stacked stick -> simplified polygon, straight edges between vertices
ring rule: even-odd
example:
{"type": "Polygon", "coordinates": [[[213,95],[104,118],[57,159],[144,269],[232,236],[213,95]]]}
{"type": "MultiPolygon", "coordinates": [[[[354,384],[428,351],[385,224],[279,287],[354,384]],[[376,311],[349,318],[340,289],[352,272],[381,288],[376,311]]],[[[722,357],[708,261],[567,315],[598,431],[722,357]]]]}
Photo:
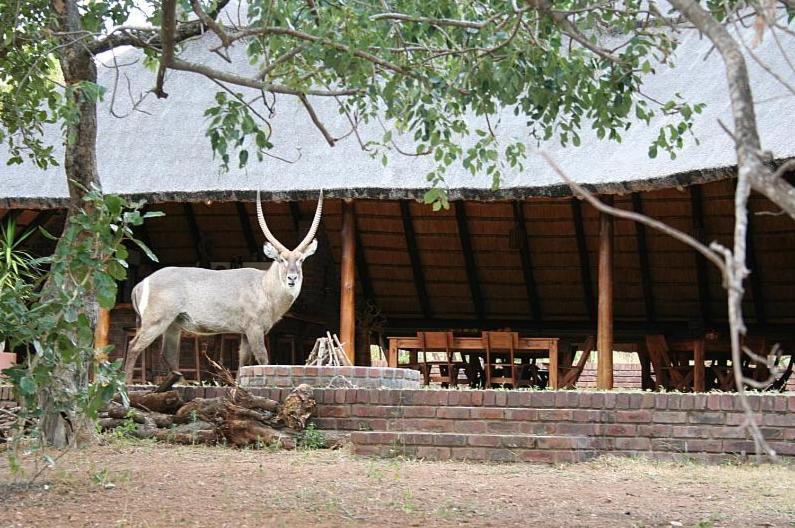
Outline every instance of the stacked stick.
{"type": "Polygon", "coordinates": [[[336,334],[333,335],[326,331],[326,337],[317,339],[313,348],[306,362],[306,366],[351,366],[352,364],[345,352],[343,344],[339,340],[336,334]]]}
{"type": "Polygon", "coordinates": [[[130,392],[128,405],[124,405],[118,395],[100,414],[99,425],[102,430],[107,431],[121,428],[124,433],[137,438],[154,438],[166,442],[186,444],[224,444],[241,447],[251,445],[278,445],[286,449],[293,449],[300,434],[315,409],[312,387],[305,384],[299,385],[281,402],[253,395],[235,384],[232,375],[224,369],[220,377],[230,385],[226,390],[224,396],[215,398],[198,398],[185,402],[172,386],[182,375],[175,371],[168,380],[152,391],[130,392]]]}

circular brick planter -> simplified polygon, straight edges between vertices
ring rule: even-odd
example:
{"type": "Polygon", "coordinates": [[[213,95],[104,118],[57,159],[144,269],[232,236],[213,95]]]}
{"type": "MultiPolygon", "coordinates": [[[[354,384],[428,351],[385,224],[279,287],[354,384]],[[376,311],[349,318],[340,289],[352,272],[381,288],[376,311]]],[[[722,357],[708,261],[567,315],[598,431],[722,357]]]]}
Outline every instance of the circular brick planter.
{"type": "Polygon", "coordinates": [[[315,388],[344,388],[348,387],[367,388],[416,389],[420,387],[420,375],[419,371],[399,368],[346,366],[342,367],[322,366],[264,365],[242,367],[240,371],[238,383],[243,387],[293,387],[305,382],[315,388]]]}

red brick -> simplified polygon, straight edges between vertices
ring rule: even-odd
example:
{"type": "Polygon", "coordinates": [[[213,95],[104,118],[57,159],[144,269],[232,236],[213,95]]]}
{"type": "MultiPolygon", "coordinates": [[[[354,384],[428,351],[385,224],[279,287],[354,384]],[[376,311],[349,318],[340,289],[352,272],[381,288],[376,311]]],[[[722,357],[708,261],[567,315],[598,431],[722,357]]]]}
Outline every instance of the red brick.
{"type": "Polygon", "coordinates": [[[658,423],[687,423],[687,415],[685,412],[677,411],[654,411],[652,415],[651,421],[658,423]]]}
{"type": "Polygon", "coordinates": [[[451,450],[451,455],[453,459],[460,460],[464,460],[483,461],[487,460],[487,450],[484,448],[464,447],[453,447],[451,450]]]}
{"type": "Polygon", "coordinates": [[[369,445],[353,444],[353,453],[356,455],[370,457],[376,457],[385,456],[385,448],[382,446],[373,445],[369,445]]]}
{"type": "Polygon", "coordinates": [[[701,426],[672,426],[671,436],[678,438],[704,438],[708,437],[708,428],[701,426]]]}
{"type": "Polygon", "coordinates": [[[723,410],[733,410],[735,402],[735,396],[731,394],[722,394],[720,400],[721,402],[719,407],[723,410]]]}
{"type": "Polygon", "coordinates": [[[592,407],[592,393],[588,392],[578,392],[579,396],[578,407],[584,409],[588,409],[592,407]]]}
{"type": "MultiPolygon", "coordinates": [[[[520,422],[520,433],[527,434],[537,435],[541,434],[546,435],[555,434],[558,427],[565,424],[559,424],[548,422],[520,422]]],[[[568,425],[574,425],[573,423],[568,425]]]]}
{"type": "Polygon", "coordinates": [[[353,374],[354,377],[358,377],[363,378],[367,377],[368,373],[368,369],[365,367],[354,367],[353,374]]]}
{"type": "Polygon", "coordinates": [[[795,415],[791,414],[772,414],[768,413],[763,415],[763,424],[767,426],[795,427],[795,415]]]}
{"type": "Polygon", "coordinates": [[[483,405],[483,398],[484,394],[483,391],[477,390],[479,391],[472,391],[470,392],[471,396],[471,405],[474,406],[479,406],[483,405]]]}
{"type": "Polygon", "coordinates": [[[492,408],[484,407],[482,408],[475,408],[471,409],[470,414],[471,418],[476,419],[480,419],[495,420],[503,419],[505,415],[505,409],[501,408],[492,408]]]}
{"type": "Polygon", "coordinates": [[[630,409],[630,398],[629,394],[623,393],[618,393],[616,396],[616,403],[615,407],[618,409],[630,409]]]}
{"type": "Polygon", "coordinates": [[[415,449],[415,457],[431,460],[449,460],[451,457],[451,449],[448,447],[440,447],[420,446],[415,449]]]}
{"type": "Polygon", "coordinates": [[[603,409],[605,406],[605,393],[591,393],[591,407],[595,409],[603,409]]]}
{"type": "Polygon", "coordinates": [[[630,438],[618,437],[613,439],[615,448],[621,450],[631,450],[646,451],[651,449],[651,441],[647,438],[640,437],[636,438],[630,438]]]}
{"type": "Polygon", "coordinates": [[[434,436],[433,441],[434,445],[440,446],[455,447],[462,447],[467,445],[468,435],[464,434],[438,434],[434,436]]]}
{"type": "Polygon", "coordinates": [[[538,410],[530,408],[525,408],[513,409],[509,408],[505,410],[505,420],[528,421],[533,421],[538,419],[538,410]]]}
{"type": "Polygon", "coordinates": [[[604,393],[604,407],[607,409],[615,409],[617,404],[617,393],[604,393]]]}
{"type": "Polygon", "coordinates": [[[634,409],[638,409],[643,408],[643,399],[644,395],[639,393],[630,394],[629,408],[634,409]]]}
{"type": "Polygon", "coordinates": [[[537,437],[533,436],[519,435],[504,435],[500,437],[500,446],[504,448],[515,449],[519,449],[536,448],[537,437]]]}
{"type": "Polygon", "coordinates": [[[407,406],[405,407],[401,407],[402,411],[402,416],[406,418],[428,418],[436,416],[437,407],[431,406],[407,406]]]}
{"type": "Polygon", "coordinates": [[[506,391],[498,391],[495,395],[495,406],[501,407],[505,407],[507,404],[507,398],[508,392],[506,391]]]}
{"type": "Polygon", "coordinates": [[[795,412],[795,396],[787,396],[788,407],[788,411],[793,412],[795,412]]]}
{"type": "Polygon", "coordinates": [[[596,436],[602,431],[603,425],[596,423],[559,423],[554,427],[555,434],[562,435],[591,436],[596,436]]]}
{"type": "MultiPolygon", "coordinates": [[[[745,438],[746,434],[745,430],[743,428],[736,426],[725,426],[721,427],[709,427],[709,433],[712,438],[735,439],[745,438]]],[[[764,434],[766,438],[770,437],[766,434],[764,434]]]]}
{"type": "Polygon", "coordinates": [[[554,407],[555,403],[556,393],[549,391],[536,391],[534,392],[529,392],[530,396],[530,400],[531,406],[539,408],[550,407],[554,407]]]}
{"type": "Polygon", "coordinates": [[[627,411],[620,410],[615,412],[616,421],[620,422],[647,423],[651,421],[651,411],[643,409],[637,410],[625,410],[627,411]]]}
{"type": "Polygon", "coordinates": [[[571,421],[573,414],[572,410],[568,409],[538,409],[538,419],[542,421],[571,421]]]}
{"type": "Polygon", "coordinates": [[[428,432],[418,432],[412,431],[410,432],[404,432],[398,433],[396,437],[393,441],[401,444],[414,445],[428,445],[428,446],[436,444],[437,438],[445,436],[443,434],[428,432]]]}
{"type": "Polygon", "coordinates": [[[487,429],[486,422],[482,421],[470,420],[456,421],[454,425],[454,431],[460,433],[486,433],[487,429]]]}
{"type": "Polygon", "coordinates": [[[575,457],[569,452],[562,452],[563,454],[549,450],[523,450],[519,452],[519,458],[521,461],[535,463],[546,463],[548,464],[566,462],[573,462],[575,457]],[[572,460],[565,460],[563,459],[571,456],[572,460]]]}
{"type": "Polygon", "coordinates": [[[714,411],[720,410],[721,406],[721,394],[709,394],[707,397],[707,409],[712,410],[716,410],[714,411]]]}
{"type": "Polygon", "coordinates": [[[489,461],[496,462],[516,462],[518,459],[518,455],[514,451],[506,449],[491,449],[487,451],[487,457],[489,461]]]}
{"type": "Polygon", "coordinates": [[[596,410],[592,410],[576,409],[572,411],[572,419],[576,422],[600,422],[602,417],[602,411],[596,410]]]}
{"type": "Polygon", "coordinates": [[[472,398],[470,392],[466,391],[450,391],[448,395],[448,405],[455,406],[471,406],[472,398]]]}
{"type": "Polygon", "coordinates": [[[655,400],[654,409],[668,409],[668,402],[669,394],[655,394],[655,400]]]}
{"type": "Polygon", "coordinates": [[[454,422],[450,420],[424,419],[407,419],[403,420],[403,430],[416,431],[443,432],[453,432],[454,428],[454,422]]]}
{"type": "Polygon", "coordinates": [[[772,397],[774,401],[774,412],[787,412],[787,397],[785,396],[777,395],[772,397]]]}
{"type": "Polygon", "coordinates": [[[602,434],[609,436],[634,436],[637,431],[637,426],[630,424],[602,424],[601,431],[602,429],[602,434]]]}
{"type": "Polygon", "coordinates": [[[672,426],[665,424],[654,424],[648,425],[642,424],[637,426],[637,436],[653,437],[657,437],[659,438],[671,436],[672,426]]]}
{"type": "Polygon", "coordinates": [[[755,447],[753,441],[747,440],[723,440],[722,443],[721,450],[725,453],[755,453],[755,447]]]}
{"type": "Polygon", "coordinates": [[[777,454],[785,456],[795,456],[795,443],[791,442],[769,442],[769,446],[776,451],[777,454]]]}
{"type": "Polygon", "coordinates": [[[723,453],[723,441],[719,440],[701,439],[697,439],[695,440],[686,440],[685,445],[685,451],[690,452],[723,453]]]}
{"type": "Polygon", "coordinates": [[[531,406],[532,397],[532,393],[527,391],[513,391],[508,393],[507,398],[507,405],[513,407],[527,407],[531,406]]]}
{"type": "Polygon", "coordinates": [[[472,434],[468,436],[468,442],[470,446],[481,447],[495,447],[499,446],[500,442],[500,438],[498,435],[480,434],[472,434]]]}
{"type": "Polygon", "coordinates": [[[684,452],[686,449],[686,444],[687,440],[666,438],[651,438],[651,450],[659,452],[671,451],[678,452],[684,452]]]}
{"type": "Polygon", "coordinates": [[[317,407],[317,416],[322,417],[333,417],[342,418],[350,416],[350,407],[343,405],[339,406],[335,405],[321,405],[317,407]]]}
{"type": "Polygon", "coordinates": [[[487,390],[483,392],[483,406],[494,406],[496,401],[496,392],[492,390],[487,390]]]}
{"type": "Polygon", "coordinates": [[[454,419],[459,420],[464,419],[468,419],[472,408],[468,407],[441,407],[436,410],[436,415],[438,418],[449,419],[454,419]]]}
{"type": "Polygon", "coordinates": [[[521,429],[521,425],[520,422],[496,421],[490,421],[486,423],[487,427],[487,430],[492,433],[519,433],[521,429]]]}
{"type": "Polygon", "coordinates": [[[688,413],[689,417],[689,423],[696,424],[718,424],[722,425],[726,423],[726,417],[725,413],[719,412],[707,412],[691,411],[688,413]]]}
{"type": "Polygon", "coordinates": [[[538,449],[577,449],[583,446],[583,439],[574,437],[554,436],[542,436],[537,438],[536,439],[536,445],[538,449]]]}

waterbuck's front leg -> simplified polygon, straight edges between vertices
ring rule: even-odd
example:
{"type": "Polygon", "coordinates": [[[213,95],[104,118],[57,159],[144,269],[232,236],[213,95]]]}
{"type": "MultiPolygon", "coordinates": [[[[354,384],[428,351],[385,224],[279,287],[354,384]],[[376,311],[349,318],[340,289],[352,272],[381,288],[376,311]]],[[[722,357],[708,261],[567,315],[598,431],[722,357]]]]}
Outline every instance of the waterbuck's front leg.
{"type": "Polygon", "coordinates": [[[262,328],[254,328],[246,331],[246,337],[249,347],[257,361],[261,365],[268,365],[269,361],[268,354],[265,345],[264,336],[264,332],[262,328]]]}
{"type": "Polygon", "coordinates": [[[238,373],[240,372],[239,368],[249,365],[251,358],[251,351],[249,346],[247,337],[243,334],[240,335],[241,339],[239,349],[238,373]]]}

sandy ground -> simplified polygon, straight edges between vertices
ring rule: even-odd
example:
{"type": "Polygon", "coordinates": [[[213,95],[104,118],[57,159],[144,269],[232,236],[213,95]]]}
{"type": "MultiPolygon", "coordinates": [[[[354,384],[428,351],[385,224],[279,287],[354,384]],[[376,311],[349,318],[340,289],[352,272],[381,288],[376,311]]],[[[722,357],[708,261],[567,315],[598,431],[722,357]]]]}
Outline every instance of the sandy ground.
{"type": "Polygon", "coordinates": [[[542,465],[433,462],[400,459],[374,460],[352,456],[346,450],[279,452],[268,450],[235,450],[217,447],[180,447],[116,440],[107,445],[66,453],[30,487],[14,482],[5,459],[0,462],[0,527],[64,526],[85,527],[216,527],[385,526],[559,526],[640,527],[663,526],[708,527],[795,526],[795,467],[747,464],[706,466],[686,461],[672,463],[606,458],[580,465],[546,466],[542,465]]]}

